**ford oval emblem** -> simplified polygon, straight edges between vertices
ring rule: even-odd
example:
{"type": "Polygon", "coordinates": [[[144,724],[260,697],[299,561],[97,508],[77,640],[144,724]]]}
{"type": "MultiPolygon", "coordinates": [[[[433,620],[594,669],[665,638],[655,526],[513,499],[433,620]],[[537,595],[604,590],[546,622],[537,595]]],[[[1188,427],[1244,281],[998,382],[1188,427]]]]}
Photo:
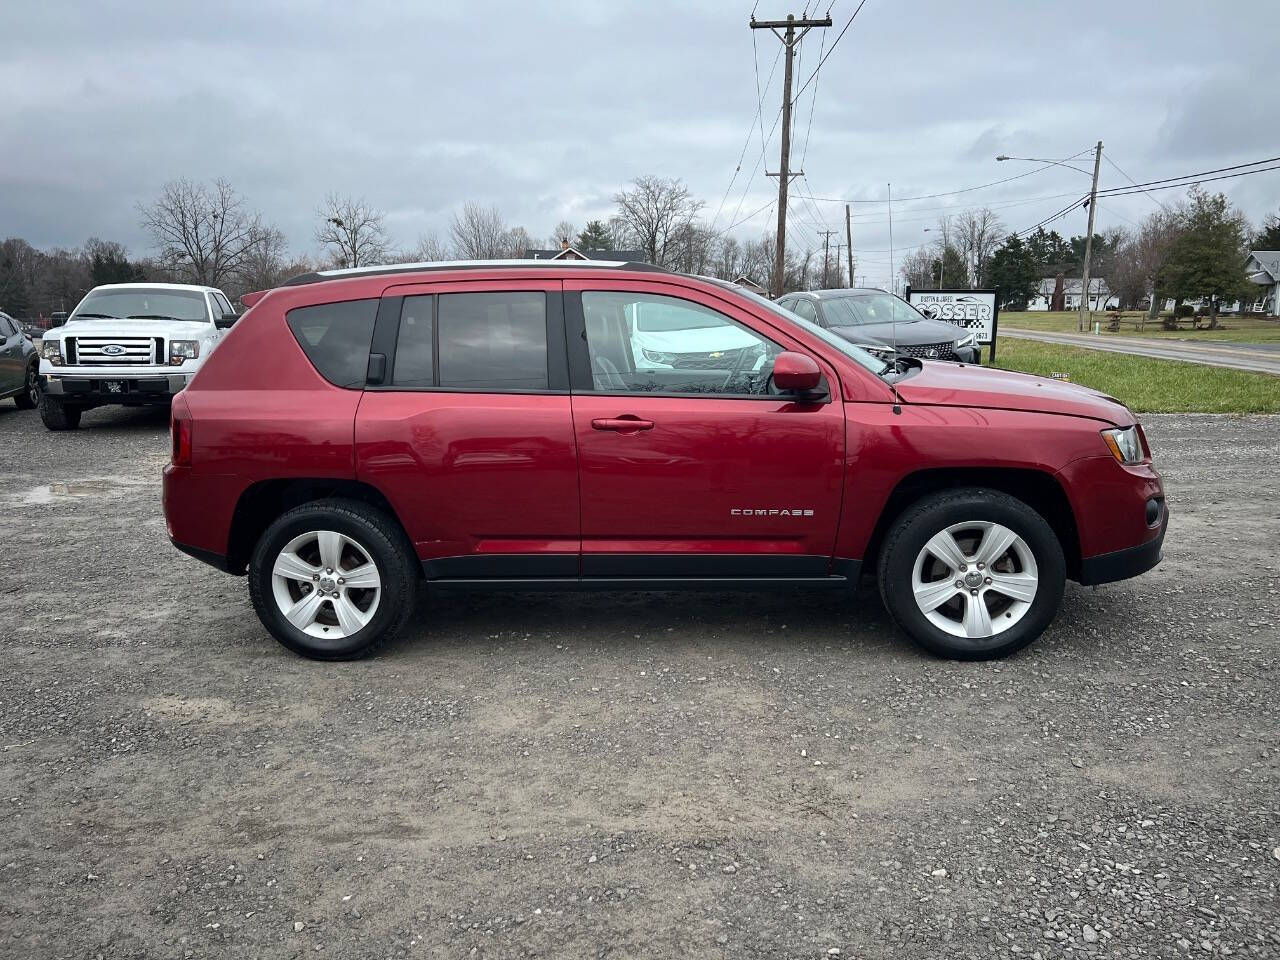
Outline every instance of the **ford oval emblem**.
{"type": "Polygon", "coordinates": [[[126,348],[118,344],[108,344],[103,347],[101,351],[103,355],[114,356],[119,356],[125,354],[126,348]]]}

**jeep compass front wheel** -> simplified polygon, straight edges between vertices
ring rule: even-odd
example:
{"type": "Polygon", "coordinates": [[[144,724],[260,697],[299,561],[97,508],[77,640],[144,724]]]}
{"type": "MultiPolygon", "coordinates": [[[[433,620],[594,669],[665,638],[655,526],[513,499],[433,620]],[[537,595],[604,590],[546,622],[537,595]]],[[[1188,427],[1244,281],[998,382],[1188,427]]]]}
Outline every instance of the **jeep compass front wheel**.
{"type": "Polygon", "coordinates": [[[303,505],[282,515],[261,536],[250,565],[250,591],[256,611],[263,624],[284,646],[307,657],[329,660],[352,659],[369,655],[396,633],[411,613],[416,594],[417,576],[413,554],[399,528],[381,512],[357,501],[325,500],[303,505]]]}
{"type": "Polygon", "coordinates": [[[879,577],[882,596],[893,618],[918,644],[939,655],[959,659],[989,659],[1010,654],[1036,639],[1052,620],[1061,599],[1065,581],[1065,562],[1060,544],[1048,522],[1025,503],[995,490],[964,489],[927,497],[905,511],[886,538],[880,560],[879,577]]]}

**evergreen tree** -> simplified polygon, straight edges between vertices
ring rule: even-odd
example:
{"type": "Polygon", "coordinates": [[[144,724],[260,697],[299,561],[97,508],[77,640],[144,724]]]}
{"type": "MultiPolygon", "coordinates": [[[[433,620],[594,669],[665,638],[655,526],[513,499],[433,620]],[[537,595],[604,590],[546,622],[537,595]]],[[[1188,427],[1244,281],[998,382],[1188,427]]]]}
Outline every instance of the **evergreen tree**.
{"type": "Polygon", "coordinates": [[[991,256],[987,271],[989,285],[999,288],[1001,304],[1017,310],[1023,310],[1039,285],[1039,274],[1037,265],[1026,243],[1015,235],[1010,235],[1005,241],[991,256]]]}
{"type": "Polygon", "coordinates": [[[613,249],[613,239],[607,226],[599,220],[593,220],[588,222],[582,231],[578,234],[576,245],[579,250],[613,249]]]}
{"type": "Polygon", "coordinates": [[[1160,272],[1157,284],[1170,295],[1180,299],[1210,297],[1209,329],[1216,329],[1219,303],[1245,297],[1254,290],[1245,273],[1247,223],[1243,216],[1231,206],[1223,193],[1212,195],[1194,185],[1190,190],[1188,207],[1182,215],[1182,231],[1171,247],[1168,258],[1160,272]]]}

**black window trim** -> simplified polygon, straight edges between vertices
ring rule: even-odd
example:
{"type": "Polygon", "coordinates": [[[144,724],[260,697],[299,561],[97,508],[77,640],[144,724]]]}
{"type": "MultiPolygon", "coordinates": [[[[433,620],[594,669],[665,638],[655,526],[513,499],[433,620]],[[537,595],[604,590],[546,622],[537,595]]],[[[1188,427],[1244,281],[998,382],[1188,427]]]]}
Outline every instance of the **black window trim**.
{"type": "MultiPolygon", "coordinates": [[[[686,301],[697,306],[714,312],[735,323],[739,323],[720,310],[686,297],[640,289],[621,290],[603,288],[599,290],[570,291],[565,294],[565,325],[567,333],[571,392],[576,395],[640,398],[658,398],[767,401],[777,403],[796,403],[796,399],[784,394],[738,394],[666,391],[624,391],[595,389],[585,328],[585,314],[581,299],[582,292],[627,293],[649,296],[659,296],[686,301]]],[[[819,401],[807,401],[807,404],[834,402],[827,376],[823,374],[820,386],[827,391],[825,398],[819,401]]],[[[750,332],[772,342],[777,342],[748,326],[750,332]]],[[[788,347],[778,344],[785,351],[788,347]]]]}
{"type": "Polygon", "coordinates": [[[383,294],[376,319],[371,352],[384,354],[387,384],[365,384],[365,390],[385,392],[416,393],[447,393],[535,395],[569,395],[569,365],[565,343],[564,298],[562,291],[534,284],[527,289],[506,288],[486,290],[482,284],[471,290],[446,290],[438,293],[427,290],[406,294],[383,294]],[[395,357],[404,302],[409,297],[432,297],[433,379],[437,384],[440,378],[439,324],[438,319],[440,295],[467,293],[539,293],[546,297],[547,388],[517,388],[430,386],[402,386],[394,383],[395,357]]]}

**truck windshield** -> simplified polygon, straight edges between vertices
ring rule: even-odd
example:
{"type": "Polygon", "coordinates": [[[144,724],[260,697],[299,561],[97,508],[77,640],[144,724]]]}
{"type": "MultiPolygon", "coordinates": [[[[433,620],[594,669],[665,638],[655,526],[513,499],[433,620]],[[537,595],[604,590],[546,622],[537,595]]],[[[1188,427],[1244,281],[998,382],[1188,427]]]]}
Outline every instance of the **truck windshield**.
{"type": "Polygon", "coordinates": [[[102,289],[91,291],[79,304],[69,319],[74,320],[81,316],[114,319],[154,319],[208,322],[210,318],[204,294],[197,291],[172,290],[160,288],[129,288],[125,289],[102,289]]]}

